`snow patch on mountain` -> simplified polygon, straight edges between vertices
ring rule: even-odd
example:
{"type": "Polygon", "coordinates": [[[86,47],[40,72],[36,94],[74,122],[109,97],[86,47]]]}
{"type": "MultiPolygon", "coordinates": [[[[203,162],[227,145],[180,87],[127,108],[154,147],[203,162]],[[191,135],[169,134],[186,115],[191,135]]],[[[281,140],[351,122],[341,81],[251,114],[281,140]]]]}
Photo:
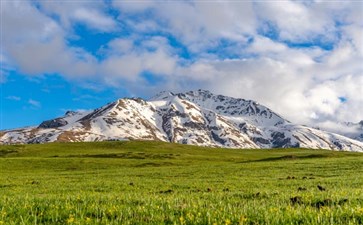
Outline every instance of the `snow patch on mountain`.
{"type": "Polygon", "coordinates": [[[361,121],[356,123],[352,122],[341,122],[335,123],[331,122],[327,122],[319,124],[319,129],[324,130],[342,135],[359,141],[363,142],[363,120],[361,121]]]}
{"type": "Polygon", "coordinates": [[[268,108],[254,101],[217,95],[205,90],[199,90],[182,93],[162,92],[147,101],[140,98],[123,98],[92,111],[80,112],[67,112],[64,116],[43,122],[37,127],[30,127],[4,131],[0,131],[0,143],[6,144],[21,143],[67,142],[137,139],[146,140],[156,140],[204,146],[239,148],[275,148],[294,147],[354,151],[363,151],[363,143],[340,135],[291,123],[268,108]]]}

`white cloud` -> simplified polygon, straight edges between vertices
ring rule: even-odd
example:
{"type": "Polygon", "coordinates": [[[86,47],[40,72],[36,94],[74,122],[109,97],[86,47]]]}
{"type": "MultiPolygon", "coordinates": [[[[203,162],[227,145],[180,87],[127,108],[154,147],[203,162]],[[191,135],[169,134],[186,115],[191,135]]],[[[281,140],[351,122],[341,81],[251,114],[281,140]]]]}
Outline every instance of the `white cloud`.
{"type": "Polygon", "coordinates": [[[272,1],[270,2],[256,2],[256,9],[259,13],[259,17],[262,21],[266,21],[277,26],[277,31],[281,39],[290,41],[305,42],[318,38],[323,40],[321,41],[332,41],[336,39],[336,28],[334,19],[336,8],[325,9],[330,4],[325,2],[315,3],[308,5],[294,1],[272,1]]]}
{"type": "Polygon", "coordinates": [[[251,52],[263,54],[270,53],[280,53],[285,51],[289,49],[288,48],[285,44],[275,42],[270,39],[266,37],[260,36],[256,36],[254,39],[253,43],[250,45],[249,50],[251,52]]]}
{"type": "MultiPolygon", "coordinates": [[[[123,20],[122,13],[126,12],[135,13],[143,13],[147,11],[152,11],[157,15],[156,19],[161,25],[157,27],[180,38],[188,47],[192,51],[199,51],[214,45],[217,39],[224,38],[236,41],[246,42],[246,35],[255,34],[256,20],[252,2],[217,2],[207,1],[209,2],[197,1],[193,2],[185,1],[163,2],[163,4],[159,4],[155,1],[148,1],[146,5],[132,2],[124,2],[114,1],[114,5],[121,10],[121,15],[120,20],[123,20]]],[[[146,19],[141,22],[136,23],[137,29],[145,30],[143,27],[155,28],[155,23],[146,19]]]]}
{"type": "Polygon", "coordinates": [[[121,38],[117,38],[115,39],[114,39],[108,43],[108,47],[110,51],[109,50],[108,54],[114,54],[118,55],[128,53],[133,49],[134,45],[133,40],[129,39],[121,38]]]}
{"type": "Polygon", "coordinates": [[[111,57],[106,60],[102,63],[102,71],[103,71],[109,76],[105,79],[109,79],[109,77],[111,77],[115,78],[117,81],[117,78],[122,78],[131,81],[138,77],[137,76],[142,72],[142,65],[141,58],[140,58],[136,55],[126,55],[128,56],[116,57],[111,57]]]}
{"type": "Polygon", "coordinates": [[[3,35],[1,45],[4,46],[3,51],[7,54],[8,60],[17,66],[23,73],[31,75],[37,75],[47,73],[59,73],[68,76],[79,76],[86,75],[94,75],[95,57],[81,49],[67,46],[65,39],[65,31],[53,20],[42,13],[28,2],[21,2],[15,1],[2,3],[2,11],[3,35]],[[17,16],[22,13],[22,17],[17,16]],[[27,18],[25,21],[23,18],[27,18]]]}
{"type": "Polygon", "coordinates": [[[102,31],[108,31],[113,29],[117,26],[116,25],[115,21],[111,18],[107,17],[99,12],[93,9],[89,9],[79,8],[81,9],[76,9],[74,13],[74,19],[83,22],[92,27],[94,27],[102,31]]]}
{"type": "MultiPolygon", "coordinates": [[[[330,55],[336,54],[335,51],[328,53],[312,49],[311,51],[301,51],[288,49],[280,52],[278,48],[268,48],[276,54],[270,54],[270,51],[263,52],[267,57],[253,58],[245,60],[220,60],[197,62],[181,70],[177,79],[185,79],[190,81],[187,87],[205,88],[220,93],[232,96],[256,100],[268,106],[290,120],[299,123],[312,125],[319,122],[328,121],[360,121],[363,117],[363,77],[362,66],[354,66],[350,68],[346,67],[344,73],[350,71],[351,74],[336,75],[336,67],[330,67],[327,62],[316,62],[313,60],[319,53],[325,56],[324,60],[329,60],[330,55]],[[320,73],[331,74],[328,78],[320,77],[320,73]],[[302,63],[295,59],[299,57],[310,63],[302,63]],[[340,100],[341,97],[346,98],[345,103],[340,100]]],[[[186,89],[180,85],[180,89],[186,89]]],[[[269,43],[270,46],[275,43],[269,43]]],[[[348,65],[353,65],[347,62],[348,65]]]]}
{"type": "Polygon", "coordinates": [[[29,104],[34,107],[36,108],[40,108],[41,107],[41,103],[38,101],[31,99],[28,100],[28,104],[29,104]]]}
{"type": "Polygon", "coordinates": [[[31,40],[46,41],[56,36],[61,35],[61,30],[57,24],[46,16],[42,14],[34,7],[28,2],[22,1],[6,1],[2,3],[1,7],[2,29],[2,45],[6,48],[8,43],[15,42],[27,42],[31,40]]]}
{"type": "Polygon", "coordinates": [[[6,99],[15,101],[19,101],[22,99],[20,97],[16,96],[7,96],[6,99]]]}
{"type": "MultiPolygon", "coordinates": [[[[360,26],[356,25],[349,25],[345,27],[344,26],[343,31],[348,39],[347,41],[349,41],[352,45],[355,51],[362,56],[363,54],[363,25],[360,26]]],[[[361,19],[362,21],[363,19],[363,15],[361,19]]]]}
{"type": "Polygon", "coordinates": [[[105,79],[108,84],[118,85],[117,79],[127,80],[129,82],[140,82],[142,78],[140,74],[147,71],[158,75],[169,76],[173,74],[177,65],[178,58],[171,55],[168,51],[167,44],[164,39],[156,38],[152,38],[141,42],[138,47],[132,44],[134,43],[124,40],[119,39],[109,42],[108,51],[112,53],[112,54],[101,62],[100,73],[109,75],[105,79]]]}
{"type": "Polygon", "coordinates": [[[105,32],[109,32],[117,28],[117,24],[115,20],[104,12],[106,9],[106,5],[101,1],[36,1],[40,6],[40,8],[50,15],[55,15],[59,17],[62,25],[66,28],[71,28],[73,22],[84,23],[89,27],[99,31],[105,32]]]}
{"type": "MultiPolygon", "coordinates": [[[[305,101],[304,91],[309,83],[309,77],[303,75],[298,73],[296,68],[292,68],[286,63],[274,60],[270,58],[259,58],[261,59],[237,60],[231,60],[217,61],[206,63],[204,67],[209,69],[209,74],[213,74],[209,78],[203,76],[202,82],[196,81],[201,86],[216,92],[232,96],[255,100],[270,107],[278,112],[282,115],[287,115],[288,120],[299,119],[294,112],[299,113],[309,104],[305,101]]],[[[199,79],[196,75],[194,79],[199,79]]],[[[297,122],[302,122],[301,120],[297,122]]]]}
{"type": "Polygon", "coordinates": [[[37,75],[47,73],[59,73],[65,76],[71,76],[74,78],[85,75],[90,76],[94,74],[95,58],[91,55],[81,49],[67,47],[61,38],[55,38],[47,42],[43,42],[33,41],[25,43],[14,43],[8,44],[8,52],[11,58],[13,58],[17,65],[19,65],[22,72],[32,75],[37,75]],[[35,51],[38,54],[34,54],[35,51]]]}
{"type": "Polygon", "coordinates": [[[133,13],[142,12],[152,7],[158,6],[156,1],[118,1],[116,0],[111,2],[113,6],[122,10],[122,13],[133,13]]]}
{"type": "MultiPolygon", "coordinates": [[[[228,1],[222,2],[204,1],[148,2],[113,1],[109,6],[106,2],[82,1],[69,2],[49,1],[5,1],[1,10],[3,33],[1,59],[5,58],[8,68],[15,69],[29,75],[37,75],[57,73],[69,80],[77,80],[81,86],[96,90],[108,87],[123,88],[136,95],[151,95],[159,90],[166,89],[177,91],[204,88],[223,94],[255,100],[270,107],[292,121],[300,123],[320,123],[334,120],[347,121],[358,121],[363,119],[363,70],[362,66],[363,56],[363,11],[361,2],[274,1],[270,2],[228,1]],[[72,29],[81,22],[94,31],[116,33],[120,31],[131,34],[123,34],[102,45],[97,53],[102,55],[101,59],[96,55],[78,46],[71,46],[67,39],[79,35],[72,29]],[[116,22],[114,16],[106,13],[111,6],[120,11],[116,22]],[[149,82],[144,73],[148,72],[163,82],[149,82]],[[273,26],[275,34],[264,34],[261,29],[271,29],[266,24],[273,26]],[[345,102],[339,101],[340,96],[346,98],[345,102]],[[187,56],[179,54],[187,51],[187,56]],[[168,38],[175,39],[175,43],[168,38]]],[[[7,70],[1,69],[0,74],[0,82],[6,82],[7,70]]]]}

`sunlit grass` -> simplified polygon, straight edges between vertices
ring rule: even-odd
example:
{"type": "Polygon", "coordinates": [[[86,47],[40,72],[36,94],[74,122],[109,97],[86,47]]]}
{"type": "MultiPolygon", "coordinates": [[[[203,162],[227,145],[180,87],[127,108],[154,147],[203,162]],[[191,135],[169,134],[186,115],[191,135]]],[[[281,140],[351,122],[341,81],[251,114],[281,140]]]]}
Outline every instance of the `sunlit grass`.
{"type": "Polygon", "coordinates": [[[0,224],[363,224],[363,154],[354,153],[310,150],[304,149],[247,150],[216,149],[156,142],[132,142],[75,143],[5,146],[0,146],[0,224]],[[318,184],[326,190],[319,191],[318,184]]]}

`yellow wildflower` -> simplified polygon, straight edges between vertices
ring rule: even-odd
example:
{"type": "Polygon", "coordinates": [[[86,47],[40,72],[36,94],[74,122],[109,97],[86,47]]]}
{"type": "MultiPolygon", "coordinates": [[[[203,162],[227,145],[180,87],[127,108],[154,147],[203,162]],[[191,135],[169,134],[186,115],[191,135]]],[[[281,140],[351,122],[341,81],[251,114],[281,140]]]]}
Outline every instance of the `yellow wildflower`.
{"type": "Polygon", "coordinates": [[[182,225],[185,221],[184,217],[182,215],[179,219],[179,220],[182,225]]]}
{"type": "Polygon", "coordinates": [[[74,218],[72,214],[67,220],[67,223],[73,223],[75,219],[74,218]]]}
{"type": "Polygon", "coordinates": [[[248,220],[247,217],[242,215],[240,218],[239,223],[242,224],[243,224],[248,220]]]}

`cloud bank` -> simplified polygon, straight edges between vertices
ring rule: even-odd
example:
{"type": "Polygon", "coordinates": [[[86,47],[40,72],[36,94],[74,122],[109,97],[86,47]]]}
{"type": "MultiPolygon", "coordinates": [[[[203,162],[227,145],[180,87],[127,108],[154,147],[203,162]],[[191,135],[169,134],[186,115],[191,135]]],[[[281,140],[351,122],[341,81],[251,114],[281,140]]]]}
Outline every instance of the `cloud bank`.
{"type": "MultiPolygon", "coordinates": [[[[181,1],[174,2],[86,1],[71,2],[67,1],[6,1],[1,3],[1,61],[0,82],[5,84],[10,69],[29,76],[41,76],[59,74],[70,82],[86,83],[91,82],[97,83],[101,88],[125,89],[132,95],[150,96],[160,90],[182,91],[200,88],[227,95],[255,100],[270,107],[291,121],[312,125],[326,124],[333,121],[361,121],[363,117],[363,3],[355,1],[336,2],[318,1],[239,2],[181,1]],[[86,42],[86,37],[92,37],[90,43],[86,42]]],[[[28,101],[33,105],[37,103],[28,101]]]]}

